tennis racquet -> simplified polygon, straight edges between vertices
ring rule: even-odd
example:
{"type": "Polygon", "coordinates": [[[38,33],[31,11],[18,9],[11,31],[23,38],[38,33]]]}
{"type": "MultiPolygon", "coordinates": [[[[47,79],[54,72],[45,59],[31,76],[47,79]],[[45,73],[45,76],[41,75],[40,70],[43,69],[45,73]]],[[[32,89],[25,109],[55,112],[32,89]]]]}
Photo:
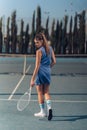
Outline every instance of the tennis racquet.
{"type": "Polygon", "coordinates": [[[31,97],[31,90],[32,88],[31,85],[27,92],[23,93],[25,94],[21,96],[17,103],[17,109],[20,111],[22,111],[29,105],[31,97]]]}

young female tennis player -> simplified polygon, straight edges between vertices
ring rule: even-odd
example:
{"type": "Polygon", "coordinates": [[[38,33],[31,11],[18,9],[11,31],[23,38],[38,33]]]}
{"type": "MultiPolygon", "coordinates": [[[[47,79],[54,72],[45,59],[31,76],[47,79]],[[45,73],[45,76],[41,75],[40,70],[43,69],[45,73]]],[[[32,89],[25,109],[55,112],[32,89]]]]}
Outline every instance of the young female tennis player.
{"type": "Polygon", "coordinates": [[[44,108],[44,98],[45,98],[47,106],[48,111],[47,116],[48,116],[48,120],[51,120],[53,115],[52,114],[51,102],[51,98],[49,92],[49,88],[51,80],[51,68],[56,62],[56,60],[54,52],[52,48],[52,47],[49,46],[46,38],[44,34],[42,33],[38,33],[40,34],[36,34],[34,41],[35,43],[36,49],[37,47],[36,54],[36,62],[35,67],[31,80],[30,84],[33,88],[34,85],[36,85],[36,87],[38,95],[38,100],[41,111],[39,113],[35,113],[34,116],[39,117],[45,117],[46,115],[44,108]]]}

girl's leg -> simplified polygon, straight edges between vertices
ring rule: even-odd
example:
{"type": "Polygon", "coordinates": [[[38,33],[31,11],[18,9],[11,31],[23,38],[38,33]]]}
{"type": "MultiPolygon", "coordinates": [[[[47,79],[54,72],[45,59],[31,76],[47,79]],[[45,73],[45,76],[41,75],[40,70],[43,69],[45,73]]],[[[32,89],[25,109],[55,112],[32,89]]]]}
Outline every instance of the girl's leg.
{"type": "Polygon", "coordinates": [[[44,103],[43,90],[43,86],[41,84],[40,86],[36,86],[36,88],[38,96],[38,100],[39,104],[40,104],[44,103]]]}
{"type": "Polygon", "coordinates": [[[38,95],[38,100],[41,111],[38,113],[33,114],[38,117],[42,117],[46,116],[45,112],[44,111],[44,102],[43,89],[43,85],[39,86],[36,86],[36,88],[38,95]]]}
{"type": "Polygon", "coordinates": [[[51,97],[49,93],[49,85],[44,85],[44,92],[45,100],[51,100],[51,97]]]}
{"type": "Polygon", "coordinates": [[[48,120],[51,120],[53,115],[52,114],[51,99],[49,92],[49,85],[45,85],[44,88],[44,94],[47,105],[48,113],[48,120]]]}

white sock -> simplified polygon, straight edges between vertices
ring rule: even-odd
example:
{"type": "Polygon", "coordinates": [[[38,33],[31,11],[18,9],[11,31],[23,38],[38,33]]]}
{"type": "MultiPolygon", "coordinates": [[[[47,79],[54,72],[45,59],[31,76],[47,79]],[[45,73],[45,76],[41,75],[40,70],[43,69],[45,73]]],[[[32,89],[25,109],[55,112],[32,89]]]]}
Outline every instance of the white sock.
{"type": "Polygon", "coordinates": [[[51,109],[51,100],[46,100],[47,108],[48,110],[51,109]]]}
{"type": "Polygon", "coordinates": [[[40,104],[39,104],[42,114],[44,111],[44,103],[40,104]]]}

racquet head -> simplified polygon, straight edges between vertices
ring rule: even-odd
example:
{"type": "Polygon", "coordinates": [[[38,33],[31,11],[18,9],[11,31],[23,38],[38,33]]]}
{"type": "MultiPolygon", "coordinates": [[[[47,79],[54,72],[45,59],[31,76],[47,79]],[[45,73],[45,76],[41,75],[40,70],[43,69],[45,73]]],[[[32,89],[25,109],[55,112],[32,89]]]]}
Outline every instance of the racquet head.
{"type": "Polygon", "coordinates": [[[21,96],[17,103],[17,108],[19,111],[23,111],[29,104],[31,97],[31,87],[30,87],[27,92],[23,93],[25,94],[21,96]]]}

